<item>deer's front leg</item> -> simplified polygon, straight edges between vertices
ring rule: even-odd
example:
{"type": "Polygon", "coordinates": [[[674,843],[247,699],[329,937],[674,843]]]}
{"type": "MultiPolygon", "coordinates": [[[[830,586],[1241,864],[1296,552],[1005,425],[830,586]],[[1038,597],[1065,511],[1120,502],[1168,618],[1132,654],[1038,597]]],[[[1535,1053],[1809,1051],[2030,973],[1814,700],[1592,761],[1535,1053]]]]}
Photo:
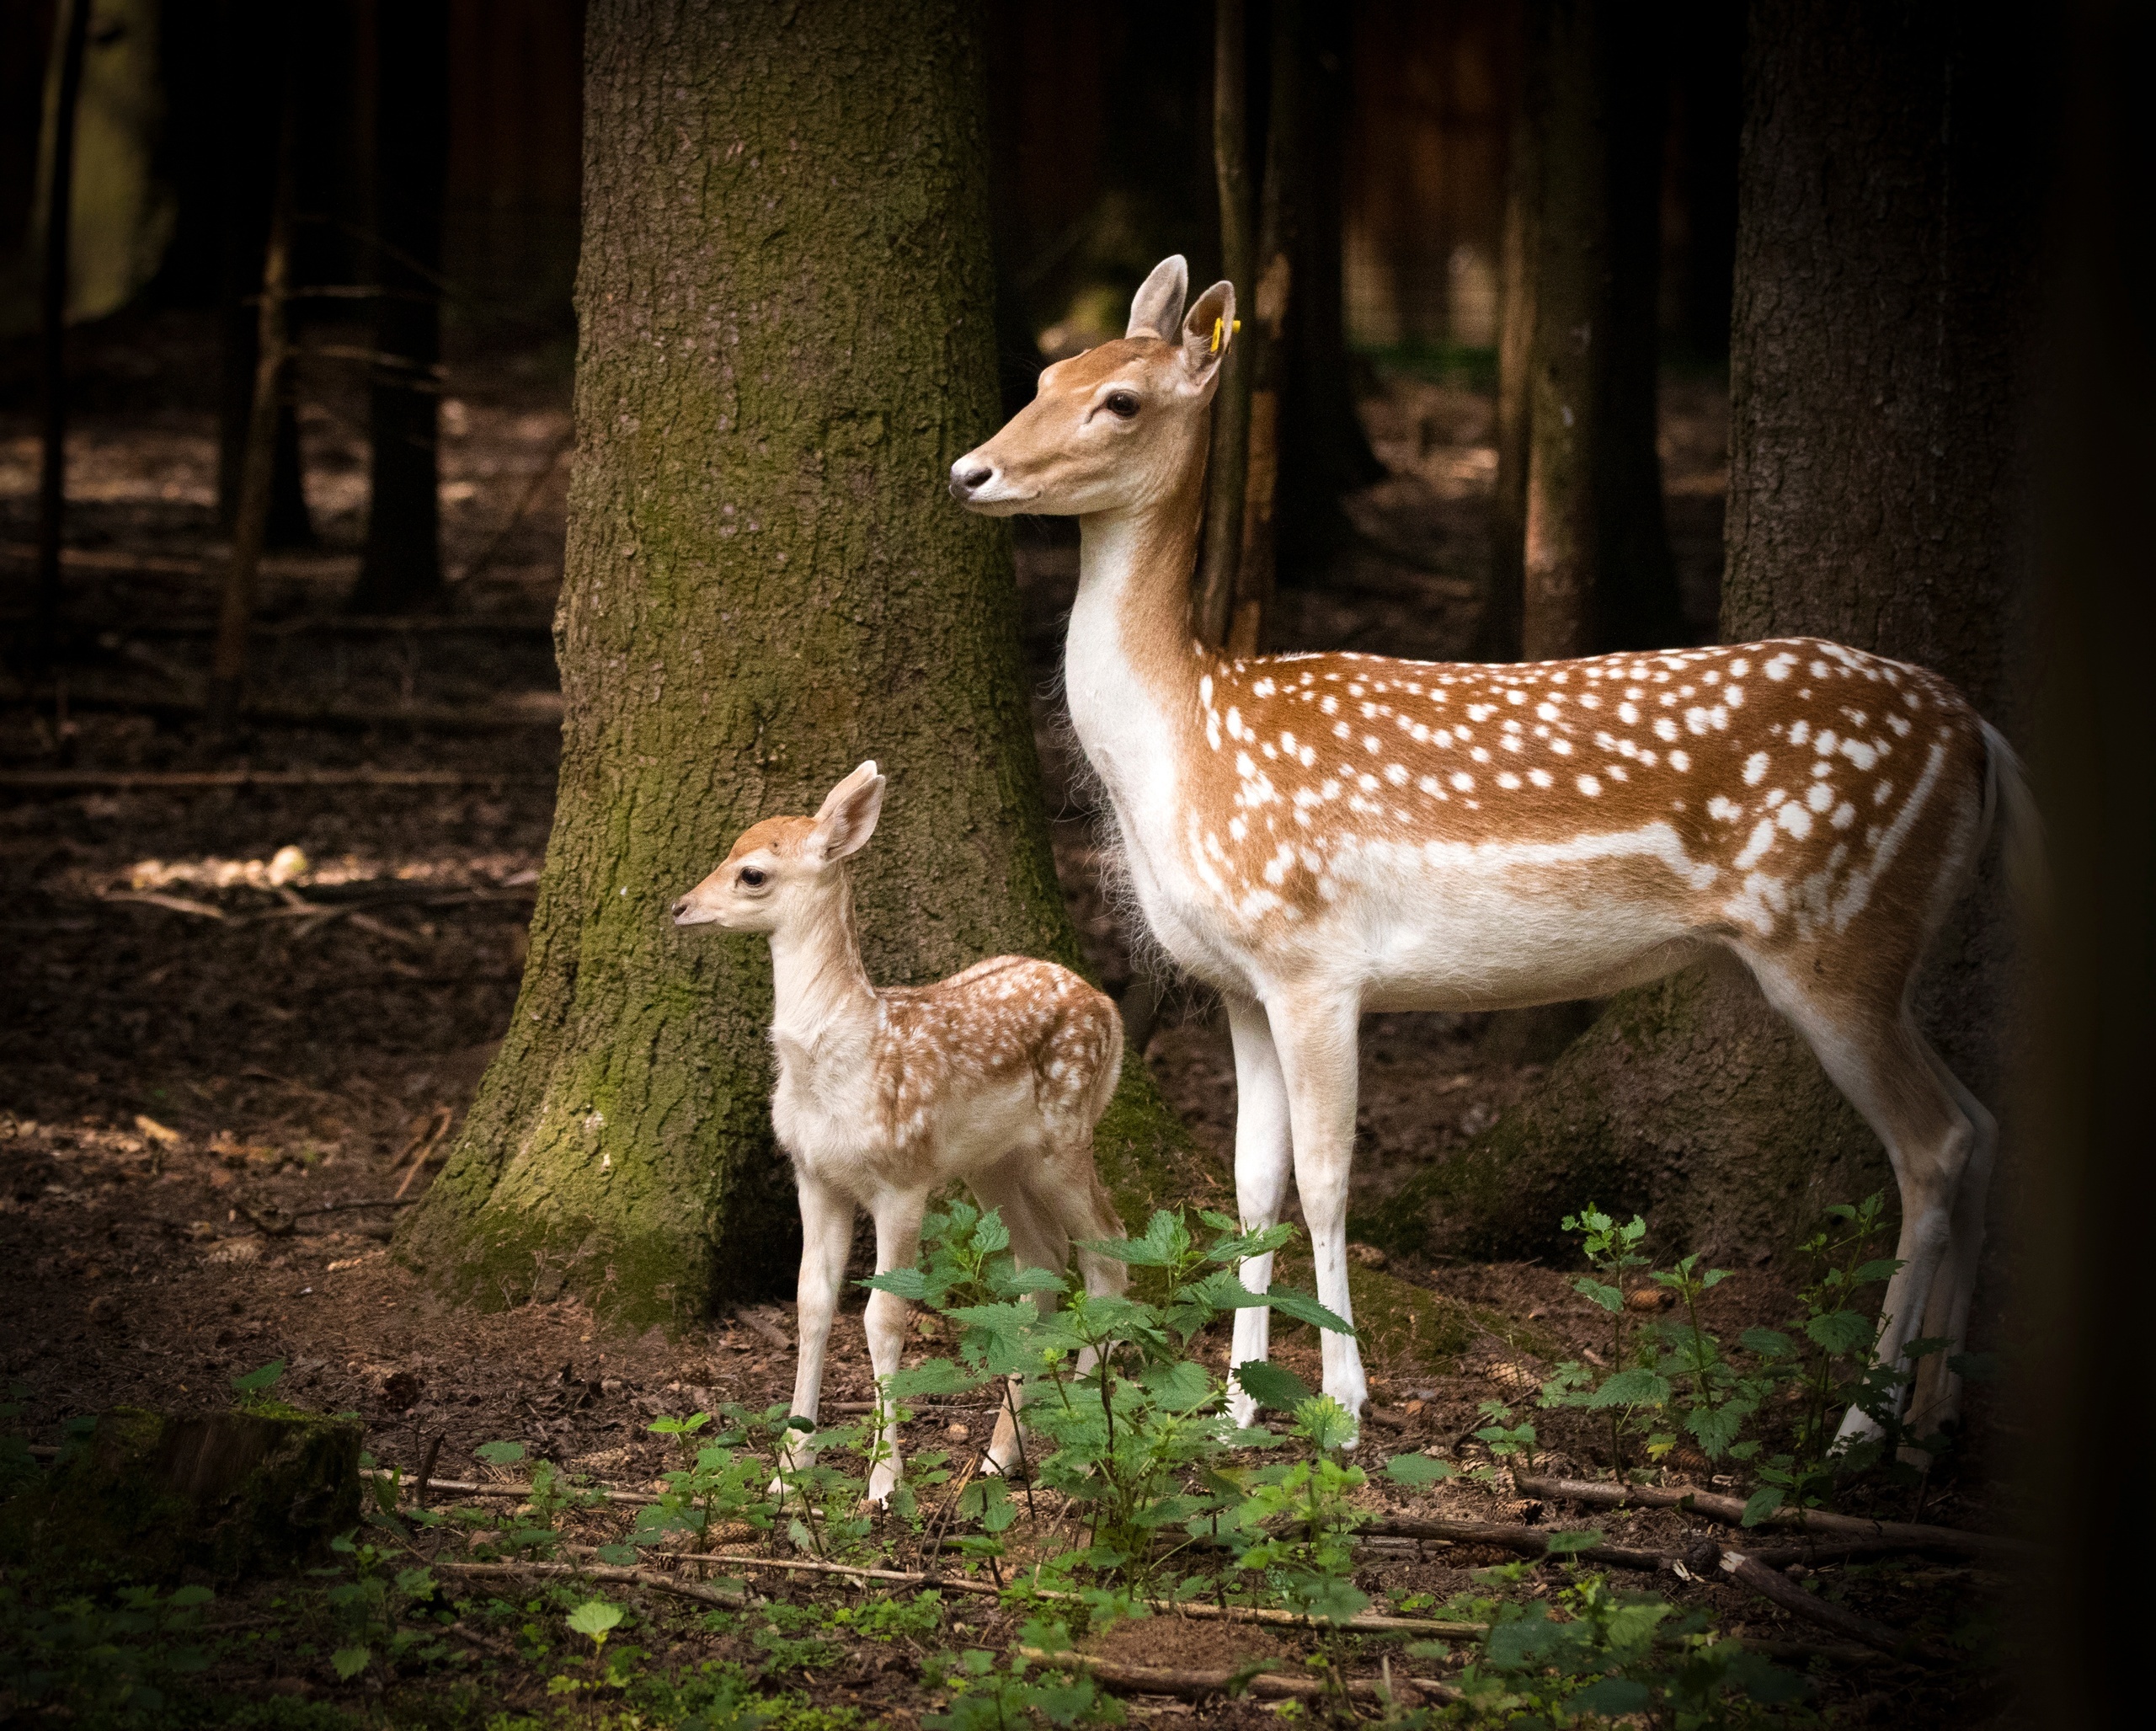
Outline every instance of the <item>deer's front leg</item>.
{"type": "MultiPolygon", "coordinates": [[[[1287,1091],[1297,1189],[1312,1246],[1319,1301],[1345,1321],[1353,1321],[1348,1288],[1345,1228],[1357,1106],[1359,1004],[1354,998],[1294,999],[1274,1007],[1270,1019],[1287,1091]]],[[[1321,1333],[1324,1390],[1358,1420],[1368,1387],[1354,1336],[1326,1330],[1321,1333]]]]}
{"type": "MultiPolygon", "coordinates": [[[[1238,1215],[1246,1231],[1277,1223],[1283,1205],[1292,1164],[1289,1102],[1280,1062],[1265,1010],[1259,1004],[1229,1000],[1228,1009],[1237,1080],[1235,1167],[1238,1215]]],[[[1269,1310],[1257,1306],[1235,1312],[1230,1365],[1265,1360],[1267,1354],[1269,1310]]],[[[1273,1258],[1270,1253],[1246,1259],[1240,1274],[1247,1290],[1261,1293],[1269,1289],[1273,1258]]],[[[1257,1403],[1238,1390],[1231,1397],[1229,1413],[1236,1424],[1247,1427],[1257,1420],[1257,1403]]]]}
{"type": "MultiPolygon", "coordinates": [[[[851,1199],[803,1172],[797,1172],[797,1183],[803,1239],[797,1292],[798,1338],[797,1375],[790,1413],[814,1423],[819,1415],[821,1385],[828,1343],[851,1238],[854,1208],[851,1199]]],[[[804,1433],[791,1431],[784,1445],[785,1465],[793,1469],[807,1465],[808,1451],[804,1433]]]]}
{"type": "MultiPolygon", "coordinates": [[[[885,1505],[901,1474],[896,1430],[889,1418],[885,1381],[899,1370],[910,1305],[891,1292],[873,1290],[866,1311],[865,1325],[878,1391],[878,1429],[867,1490],[869,1501],[885,1505]]],[[[890,1193],[877,1199],[873,1208],[878,1237],[877,1272],[880,1274],[915,1262],[926,1194],[923,1193],[890,1193]]]]}

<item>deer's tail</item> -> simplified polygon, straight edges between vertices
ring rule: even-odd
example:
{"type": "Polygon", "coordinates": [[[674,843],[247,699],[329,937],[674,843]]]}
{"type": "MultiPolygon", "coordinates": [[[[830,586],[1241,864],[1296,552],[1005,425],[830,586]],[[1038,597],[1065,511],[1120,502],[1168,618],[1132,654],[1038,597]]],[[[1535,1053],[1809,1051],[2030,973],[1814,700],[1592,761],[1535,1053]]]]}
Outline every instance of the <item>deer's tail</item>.
{"type": "Polygon", "coordinates": [[[2010,890],[2025,915],[2040,917],[2048,901],[2049,882],[2041,820],[2022,760],[1996,727],[1982,723],[1987,755],[1982,841],[1987,845],[1995,827],[1999,830],[2010,890]]]}

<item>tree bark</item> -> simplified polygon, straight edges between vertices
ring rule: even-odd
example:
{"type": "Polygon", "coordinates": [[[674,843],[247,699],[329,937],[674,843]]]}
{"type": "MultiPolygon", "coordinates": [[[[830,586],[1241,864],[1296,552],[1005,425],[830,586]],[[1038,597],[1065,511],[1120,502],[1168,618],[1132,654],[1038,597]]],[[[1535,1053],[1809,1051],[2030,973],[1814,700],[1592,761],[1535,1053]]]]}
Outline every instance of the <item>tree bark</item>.
{"type": "MultiPolygon", "coordinates": [[[[558,640],[567,709],[558,813],[513,1022],[447,1167],[398,1239],[398,1253],[443,1287],[489,1307],[575,1290],[615,1326],[684,1323],[731,1296],[781,1289],[798,1248],[788,1168],[770,1127],[770,959],[761,940],[673,927],[665,911],[758,818],[813,810],[832,782],[873,755],[893,779],[882,827],[857,867],[860,927],[874,979],[922,982],[1002,950],[1076,962],[1080,952],[1053,872],[1023,682],[1007,532],[949,503],[943,473],[998,423],[979,13],[961,0],[716,9],[683,0],[602,0],[589,14],[576,462],[558,640]]],[[[1126,1204],[1200,1190],[1187,1141],[1134,1061],[1097,1141],[1104,1176],[1126,1204]]]]}
{"type": "MultiPolygon", "coordinates": [[[[221,264],[218,494],[219,521],[228,535],[237,522],[258,361],[259,316],[253,298],[259,292],[274,191],[283,62],[290,25],[281,9],[259,0],[221,0],[218,16],[221,51],[221,264]]],[[[311,546],[314,539],[306,499],[296,416],[290,403],[280,403],[275,426],[270,499],[264,545],[280,548],[311,546]]]]}
{"type": "MultiPolygon", "coordinates": [[[[1230,348],[1214,398],[1207,482],[1207,505],[1194,606],[1198,633],[1207,644],[1224,644],[1228,634],[1242,543],[1251,400],[1250,357],[1234,350],[1232,332],[1222,331],[1219,341],[1230,348]]],[[[1234,285],[1236,314],[1246,317],[1252,300],[1252,248],[1247,151],[1247,56],[1244,0],[1215,0],[1213,144],[1219,211],[1223,275],[1234,285]]]]}
{"type": "Polygon", "coordinates": [[[424,605],[443,591],[439,510],[440,290],[449,122],[447,19],[437,0],[377,0],[373,178],[376,232],[368,247],[374,260],[376,359],[370,386],[371,500],[362,567],[347,606],[355,612],[396,613],[424,605]]]}
{"type": "Polygon", "coordinates": [[[1540,142],[1532,153],[1537,211],[1519,235],[1534,280],[1525,411],[1521,654],[1531,660],[1673,642],[1680,617],[1663,515],[1656,435],[1657,211],[1662,83],[1655,33],[1637,12],[1600,0],[1544,0],[1530,12],[1527,107],[1540,142]]]}
{"type": "Polygon", "coordinates": [[[40,463],[34,579],[32,664],[41,671],[50,668],[54,655],[61,599],[61,552],[66,503],[67,328],[76,126],[91,0],[65,0],[55,24],[60,65],[51,108],[51,154],[45,195],[45,216],[40,302],[40,463]]]}
{"type": "MultiPolygon", "coordinates": [[[[1749,22],[1732,370],[1733,443],[1722,637],[1816,633],[1937,668],[2009,732],[2019,724],[2024,574],[2018,520],[2024,462],[2015,429],[2037,223],[2032,180],[2043,154],[2031,105],[2018,99],[2007,33],[1941,3],[1898,10],[1758,0],[1749,22]]],[[[1660,1242],[1728,1255],[1785,1247],[1815,1222],[1822,1207],[1892,1185],[1879,1144],[1791,1031],[1732,964],[1694,970],[1617,997],[1533,1097],[1456,1157],[1418,1175],[1369,1227],[1377,1238],[1480,1254],[1538,1253],[1559,1247],[1558,1217],[1583,1199],[1646,1213],[1660,1242]]],[[[1919,991],[1919,1018],[1956,1074],[1981,1095],[1993,1091],[2005,930],[1992,904],[1987,886],[1948,927],[1919,991]]]]}
{"type": "Polygon", "coordinates": [[[1542,56],[1534,51],[1534,8],[1520,8],[1524,88],[1511,134],[1499,259],[1501,301],[1495,422],[1497,471],[1493,495],[1489,595],[1473,649],[1475,660],[1513,662],[1521,658],[1528,482],[1530,384],[1534,350],[1536,261],[1538,258],[1542,105],[1532,88],[1543,73],[1542,56]]]}
{"type": "Polygon", "coordinates": [[[1342,276],[1345,134],[1349,94],[1351,8],[1318,7],[1304,9],[1305,45],[1301,65],[1303,165],[1293,189],[1298,208],[1291,280],[1288,366],[1282,387],[1278,480],[1275,509],[1278,574],[1289,583],[1310,582],[1352,532],[1340,500],[1342,495],[1385,478],[1356,410],[1356,363],[1347,345],[1342,276]]]}
{"type": "Polygon", "coordinates": [[[1242,533],[1226,647],[1233,655],[1257,654],[1262,647],[1277,584],[1276,508],[1278,496],[1281,387],[1288,369],[1290,312],[1294,300],[1294,266],[1302,182],[1301,9],[1298,0],[1273,0],[1265,168],[1261,197],[1253,302],[1242,338],[1251,387],[1242,533]]]}

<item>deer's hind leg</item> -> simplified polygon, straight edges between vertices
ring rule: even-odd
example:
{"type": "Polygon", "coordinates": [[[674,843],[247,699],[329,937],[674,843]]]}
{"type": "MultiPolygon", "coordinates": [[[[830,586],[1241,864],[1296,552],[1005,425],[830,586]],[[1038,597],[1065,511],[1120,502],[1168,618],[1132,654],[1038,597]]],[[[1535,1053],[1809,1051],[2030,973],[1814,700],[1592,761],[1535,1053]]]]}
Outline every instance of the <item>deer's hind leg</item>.
{"type": "MultiPolygon", "coordinates": [[[[1870,1000],[1832,996],[1804,978],[1812,958],[1802,965],[1779,965],[1747,957],[1769,998],[1802,1034],[1831,1078],[1879,1136],[1886,1149],[1899,1189],[1902,1218],[1896,1255],[1902,1265],[1889,1282],[1874,1355],[1879,1364],[1902,1365],[1905,1348],[1928,1322],[1952,1315],[1956,1332],[1967,1308],[1963,1278],[1972,1283],[1995,1134],[1990,1117],[1947,1069],[1913,1023],[1905,984],[1870,1000]]],[[[1877,1425],[1853,1408],[1840,1427],[1843,1439],[1877,1434],[1877,1425]]]]}

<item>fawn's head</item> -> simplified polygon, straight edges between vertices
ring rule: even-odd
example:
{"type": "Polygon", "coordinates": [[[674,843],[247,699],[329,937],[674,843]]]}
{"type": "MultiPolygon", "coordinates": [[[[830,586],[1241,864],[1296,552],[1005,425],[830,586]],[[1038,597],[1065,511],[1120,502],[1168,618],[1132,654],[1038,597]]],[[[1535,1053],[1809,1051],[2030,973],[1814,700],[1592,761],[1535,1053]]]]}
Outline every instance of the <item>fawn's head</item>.
{"type": "Polygon", "coordinates": [[[1173,492],[1201,460],[1209,407],[1235,325],[1234,293],[1229,282],[1215,283],[1183,314],[1188,270],[1182,256],[1174,255],[1157,265],[1135,295],[1126,335],[1044,369],[1034,399],[989,441],[957,461],[951,472],[950,491],[967,508],[989,515],[1081,515],[1149,505],[1173,492]]]}
{"type": "Polygon", "coordinates": [[[835,868],[867,843],[878,820],[886,780],[873,760],[864,762],[832,789],[814,817],[781,816],[760,821],[739,837],[724,862],[696,888],[673,904],[672,916],[679,927],[714,922],[730,931],[777,932],[792,918],[820,906],[841,877],[835,868]]]}

